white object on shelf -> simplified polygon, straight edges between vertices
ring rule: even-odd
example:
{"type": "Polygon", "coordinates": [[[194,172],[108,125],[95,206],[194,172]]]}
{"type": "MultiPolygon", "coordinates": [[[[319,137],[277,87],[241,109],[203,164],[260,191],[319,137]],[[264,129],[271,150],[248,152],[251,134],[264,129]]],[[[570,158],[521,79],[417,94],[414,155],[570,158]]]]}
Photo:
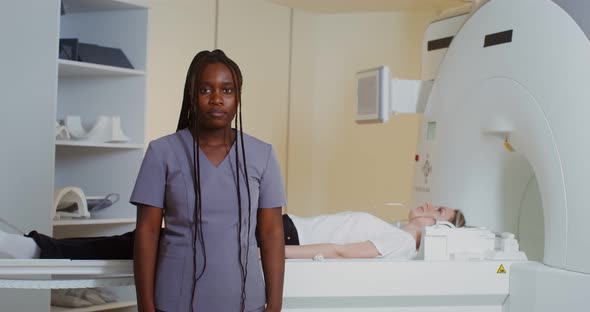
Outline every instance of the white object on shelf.
{"type": "Polygon", "coordinates": [[[70,139],[70,135],[68,130],[65,126],[61,125],[56,121],[56,125],[55,134],[56,140],[68,140],[70,139]]]}
{"type": "Polygon", "coordinates": [[[120,116],[100,116],[90,131],[87,131],[83,128],[81,118],[78,116],[66,116],[66,126],[70,133],[70,135],[73,139],[82,140],[93,142],[101,142],[110,143],[125,142],[129,141],[129,137],[124,134],[122,129],[120,116]]]}
{"type": "Polygon", "coordinates": [[[86,197],[82,190],[78,187],[69,186],[67,187],[59,188],[54,191],[53,219],[64,217],[89,218],[90,216],[87,205],[86,197]],[[59,211],[57,210],[60,208],[72,205],[77,204],[77,210],[73,212],[59,211]]]}
{"type": "Polygon", "coordinates": [[[105,217],[100,217],[92,216],[87,219],[66,219],[54,220],[53,223],[54,226],[65,226],[88,225],[111,224],[131,224],[136,222],[136,218],[121,218],[111,217],[113,218],[105,217]]]}
{"type": "Polygon", "coordinates": [[[109,310],[129,307],[133,307],[137,305],[137,301],[122,301],[120,302],[116,302],[86,307],[80,308],[67,308],[63,307],[51,306],[50,312],[83,312],[104,311],[109,310]]]}
{"type": "Polygon", "coordinates": [[[59,65],[58,76],[61,78],[86,77],[106,77],[129,76],[141,76],[145,75],[145,71],[131,69],[112,66],[88,63],[61,59],[57,61],[59,65]]]}

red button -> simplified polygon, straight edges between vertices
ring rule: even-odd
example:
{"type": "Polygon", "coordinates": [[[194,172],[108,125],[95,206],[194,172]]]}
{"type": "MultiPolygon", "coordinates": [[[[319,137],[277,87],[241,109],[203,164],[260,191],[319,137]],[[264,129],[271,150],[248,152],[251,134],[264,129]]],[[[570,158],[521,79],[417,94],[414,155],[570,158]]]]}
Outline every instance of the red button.
{"type": "Polygon", "coordinates": [[[419,160],[419,156],[417,153],[415,156],[415,161],[418,162],[419,160]]]}

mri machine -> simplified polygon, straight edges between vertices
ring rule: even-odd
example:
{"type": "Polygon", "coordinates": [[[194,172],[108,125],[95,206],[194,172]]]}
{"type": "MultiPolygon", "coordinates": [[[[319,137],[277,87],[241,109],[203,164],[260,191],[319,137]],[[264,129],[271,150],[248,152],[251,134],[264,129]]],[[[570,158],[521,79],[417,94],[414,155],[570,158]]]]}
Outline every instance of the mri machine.
{"type": "Polygon", "coordinates": [[[474,12],[433,22],[426,32],[423,45],[423,80],[435,79],[424,112],[424,118],[419,139],[414,187],[417,203],[426,201],[463,209],[470,225],[483,226],[497,233],[508,232],[516,234],[522,248],[532,261],[469,260],[465,261],[379,261],[289,262],[286,273],[285,304],[289,311],[545,311],[588,311],[587,297],[590,293],[590,209],[587,197],[587,176],[590,172],[590,145],[584,138],[590,135],[586,119],[590,114],[590,0],[491,0],[474,5],[474,12]]]}
{"type": "MultiPolygon", "coordinates": [[[[590,42],[590,0],[490,0],[477,7],[473,12],[432,22],[424,36],[423,79],[435,79],[425,108],[417,155],[415,189],[417,202],[427,201],[462,208],[470,224],[485,227],[497,233],[514,232],[532,261],[470,259],[457,261],[327,260],[287,260],[284,311],[300,312],[371,311],[550,311],[558,310],[586,311],[588,305],[585,299],[590,292],[590,209],[587,205],[585,180],[590,173],[590,145],[584,139],[590,132],[586,120],[590,113],[590,42]]],[[[120,285],[132,283],[129,263],[79,262],[75,261],[37,262],[5,262],[0,273],[11,275],[39,275],[58,274],[63,279],[53,282],[44,279],[34,287],[9,278],[0,286],[12,288],[59,288],[72,285],[73,276],[82,276],[75,284],[83,287],[110,284],[97,282],[96,275],[116,277],[120,285]]]]}

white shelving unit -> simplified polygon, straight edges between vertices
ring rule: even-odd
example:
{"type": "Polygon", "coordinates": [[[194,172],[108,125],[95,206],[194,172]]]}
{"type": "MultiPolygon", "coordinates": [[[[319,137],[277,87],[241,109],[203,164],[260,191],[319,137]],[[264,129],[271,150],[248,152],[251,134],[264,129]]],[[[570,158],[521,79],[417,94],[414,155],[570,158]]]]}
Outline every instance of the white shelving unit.
{"type": "MultiPolygon", "coordinates": [[[[146,60],[148,21],[148,9],[145,1],[133,0],[62,0],[66,14],[60,17],[60,39],[75,38],[80,42],[121,49],[133,65],[133,69],[58,59],[57,100],[55,120],[63,120],[67,115],[80,116],[82,120],[92,123],[100,116],[120,116],[123,130],[131,141],[124,143],[102,143],[68,140],[55,140],[54,187],[76,186],[81,188],[86,195],[118,193],[121,199],[112,206],[94,214],[88,219],[63,219],[51,221],[55,237],[101,236],[122,234],[134,228],[135,222],[135,207],[128,203],[138,170],[143,158],[145,135],[146,79],[146,60]]],[[[131,311],[136,304],[133,287],[119,287],[115,289],[121,300],[115,303],[75,309],[51,307],[50,311],[131,311]]]]}
{"type": "MultiPolygon", "coordinates": [[[[128,224],[128,229],[132,229],[135,218],[135,208],[127,203],[130,196],[143,155],[145,136],[146,57],[147,43],[148,15],[146,2],[137,0],[63,0],[65,14],[60,17],[60,39],[76,38],[80,42],[121,49],[135,68],[131,69],[62,59],[57,60],[58,66],[58,84],[56,120],[62,120],[69,115],[78,116],[92,124],[99,116],[120,116],[123,130],[131,140],[125,143],[106,143],[70,140],[55,140],[55,188],[70,186],[80,187],[86,195],[118,193],[121,201],[111,207],[98,212],[89,220],[53,220],[53,226],[76,225],[77,229],[71,234],[91,236],[105,232],[97,230],[97,225],[128,224]],[[80,227],[84,225],[92,225],[86,234],[80,227]]],[[[67,231],[62,228],[55,233],[59,236],[69,236],[67,231]]],[[[120,225],[111,234],[122,234],[120,225]]]]}
{"type": "MultiPolygon", "coordinates": [[[[121,234],[133,228],[136,211],[128,202],[144,152],[146,93],[146,66],[148,27],[148,0],[38,0],[32,8],[30,1],[11,0],[0,11],[0,31],[4,42],[18,43],[18,48],[0,49],[0,56],[2,60],[0,101],[1,131],[7,134],[0,157],[0,170],[5,178],[0,180],[0,185],[4,195],[0,197],[0,215],[17,227],[59,237],[100,236],[121,234]],[[131,140],[125,144],[55,141],[55,121],[63,119],[68,115],[80,116],[82,120],[92,123],[100,116],[120,116],[123,131],[131,140]],[[118,193],[121,199],[114,205],[95,214],[88,220],[52,220],[53,195],[54,189],[67,186],[78,186],[88,195],[118,193]],[[121,49],[133,65],[132,69],[58,59],[58,43],[60,38],[77,38],[79,42],[121,49]],[[64,6],[66,14],[60,16],[60,1],[64,6]]],[[[31,287],[22,279],[22,287],[0,288],[0,311],[50,311],[49,289],[31,287]]],[[[121,286],[114,289],[121,299],[118,303],[94,307],[90,310],[70,309],[65,311],[135,311],[135,292],[132,286],[121,286]]],[[[83,285],[89,287],[112,285],[129,285],[129,282],[116,284],[91,276],[83,285]]],[[[6,227],[0,225],[0,230],[11,231],[6,227]]]]}

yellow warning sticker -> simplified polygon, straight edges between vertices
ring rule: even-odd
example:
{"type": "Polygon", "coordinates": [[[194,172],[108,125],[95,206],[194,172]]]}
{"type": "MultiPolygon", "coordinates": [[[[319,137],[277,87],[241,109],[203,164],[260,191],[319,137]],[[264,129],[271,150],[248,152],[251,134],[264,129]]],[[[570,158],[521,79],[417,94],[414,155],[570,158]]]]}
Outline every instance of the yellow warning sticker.
{"type": "Polygon", "coordinates": [[[497,274],[504,274],[506,273],[505,266],[504,268],[503,264],[501,264],[497,271],[497,274]]]}

